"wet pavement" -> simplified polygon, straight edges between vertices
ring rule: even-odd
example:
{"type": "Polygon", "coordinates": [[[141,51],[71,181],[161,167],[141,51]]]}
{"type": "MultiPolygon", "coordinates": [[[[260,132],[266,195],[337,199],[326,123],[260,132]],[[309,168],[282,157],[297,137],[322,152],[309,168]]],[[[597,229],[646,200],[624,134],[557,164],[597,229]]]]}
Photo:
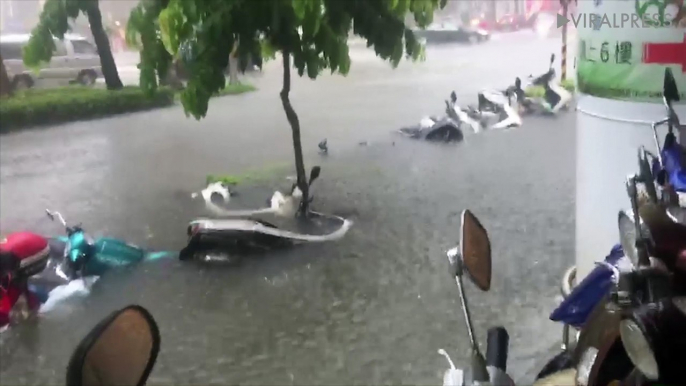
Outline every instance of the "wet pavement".
{"type": "MultiPolygon", "coordinates": [[[[425,64],[402,63],[395,71],[369,53],[356,52],[348,78],[324,75],[320,80],[295,79],[292,98],[301,119],[307,165],[321,164],[322,174],[315,190],[315,209],[348,216],[356,223],[343,241],[256,256],[239,268],[164,260],[107,275],[95,285],[92,295],[3,334],[0,352],[0,377],[6,384],[53,384],[63,382],[66,364],[76,344],[100,319],[118,307],[135,302],[149,308],[161,326],[162,350],[149,384],[348,384],[440,384],[447,363],[435,350],[444,348],[463,364],[469,346],[455,286],[446,271],[445,250],[457,242],[461,210],[471,208],[490,232],[493,246],[493,287],[486,295],[467,285],[480,340],[489,326],[502,323],[510,331],[512,373],[520,377],[560,338],[559,329],[546,319],[555,304],[560,274],[573,262],[574,217],[574,113],[553,119],[530,118],[521,129],[470,136],[460,145],[439,145],[417,142],[391,134],[394,129],[417,122],[422,115],[443,113],[443,101],[454,88],[461,103],[476,103],[476,90],[485,86],[505,87],[517,76],[546,71],[548,55],[559,47],[558,40],[511,36],[476,47],[457,46],[431,47],[425,64]],[[331,153],[325,158],[317,154],[316,143],[327,137],[331,153]]],[[[278,98],[280,73],[277,63],[269,63],[263,74],[252,79],[261,90],[254,93],[211,100],[208,118],[198,122],[185,118],[180,107],[5,135],[0,140],[0,232],[28,229],[54,235],[62,231],[44,217],[43,208],[59,209],[69,221],[79,222],[94,235],[118,236],[153,249],[178,249],[184,245],[186,223],[195,215],[206,215],[190,200],[190,193],[203,187],[206,174],[256,172],[262,180],[239,189],[243,200],[262,204],[273,188],[288,188],[291,161],[290,132],[278,98]]]]}

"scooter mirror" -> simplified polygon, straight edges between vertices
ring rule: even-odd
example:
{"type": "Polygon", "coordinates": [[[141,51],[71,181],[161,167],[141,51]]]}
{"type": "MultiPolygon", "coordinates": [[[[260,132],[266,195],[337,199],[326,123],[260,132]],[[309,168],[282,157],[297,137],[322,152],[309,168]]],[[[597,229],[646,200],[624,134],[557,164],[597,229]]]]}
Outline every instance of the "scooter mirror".
{"type": "Polygon", "coordinates": [[[491,247],[489,238],[486,230],[474,214],[470,210],[465,210],[462,214],[461,237],[460,243],[462,260],[465,268],[472,280],[478,288],[487,292],[490,288],[492,272],[491,267],[491,247]]]}
{"type": "Polygon", "coordinates": [[[515,88],[517,89],[521,89],[521,85],[522,83],[520,78],[518,76],[515,81],[515,88]]]}
{"type": "Polygon", "coordinates": [[[107,386],[116,385],[125,386],[144,385],[155,363],[160,347],[160,337],[158,327],[151,314],[144,308],[133,305],[112,313],[98,324],[78,345],[69,362],[67,370],[67,386],[107,386]]]}
{"type": "Polygon", "coordinates": [[[455,91],[452,91],[450,95],[450,98],[453,103],[456,103],[457,98],[456,95],[455,91]]]}
{"type": "Polygon", "coordinates": [[[669,67],[665,69],[663,92],[664,97],[668,103],[675,102],[679,102],[680,98],[679,93],[675,79],[671,69],[669,67]]]}
{"type": "Polygon", "coordinates": [[[55,219],[54,215],[50,210],[46,209],[45,211],[48,217],[51,221],[54,221],[55,219]]]}
{"type": "Polygon", "coordinates": [[[555,54],[553,54],[555,53],[551,54],[550,61],[550,66],[551,64],[551,68],[553,64],[555,59],[555,54]]]}
{"type": "Polygon", "coordinates": [[[319,166],[314,166],[311,170],[310,176],[309,179],[309,184],[310,186],[313,182],[315,180],[318,178],[321,172],[321,167],[319,166]]]}

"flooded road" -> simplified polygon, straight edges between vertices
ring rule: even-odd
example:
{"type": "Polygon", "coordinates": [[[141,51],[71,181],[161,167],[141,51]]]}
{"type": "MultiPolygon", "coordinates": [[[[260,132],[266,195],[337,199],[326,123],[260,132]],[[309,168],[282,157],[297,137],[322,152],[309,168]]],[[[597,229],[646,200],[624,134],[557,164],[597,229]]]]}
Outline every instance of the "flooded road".
{"type": "MultiPolygon", "coordinates": [[[[325,76],[318,80],[296,79],[292,99],[301,119],[307,163],[322,165],[322,174],[315,191],[315,209],[347,215],[356,223],[344,240],[333,244],[304,246],[255,258],[238,269],[165,260],[110,274],[97,283],[91,296],[3,334],[0,363],[0,376],[6,384],[62,384],[70,353],[83,335],[112,310],[134,302],[149,308],[161,327],[162,351],[148,384],[340,385],[375,384],[439,384],[447,363],[435,350],[445,348],[457,361],[464,360],[469,346],[454,283],[446,271],[445,250],[457,242],[461,210],[471,208],[491,233],[494,260],[492,292],[483,295],[468,285],[478,335],[484,339],[486,327],[501,323],[511,332],[511,367],[516,377],[527,371],[541,351],[553,345],[560,334],[546,319],[555,302],[560,274],[573,261],[575,153],[573,113],[554,119],[532,118],[520,130],[471,136],[457,147],[414,142],[389,133],[428,114],[442,114],[444,100],[454,88],[461,103],[475,103],[479,87],[505,87],[517,76],[546,71],[549,54],[558,47],[557,41],[512,37],[481,46],[430,48],[427,63],[403,63],[396,71],[366,52],[355,57],[349,77],[325,76]],[[316,143],[327,137],[331,154],[325,158],[316,154],[316,143]]],[[[207,119],[198,122],[185,118],[180,107],[3,136],[0,141],[1,233],[25,229],[58,235],[62,230],[44,217],[43,208],[57,209],[95,235],[118,236],[153,249],[178,249],[184,245],[186,222],[196,215],[206,215],[190,199],[190,193],[203,187],[206,174],[262,172],[262,181],[239,188],[242,196],[260,203],[276,188],[285,189],[292,159],[289,129],[278,99],[280,69],[271,62],[261,77],[254,79],[260,90],[255,93],[212,100],[207,119]]]]}

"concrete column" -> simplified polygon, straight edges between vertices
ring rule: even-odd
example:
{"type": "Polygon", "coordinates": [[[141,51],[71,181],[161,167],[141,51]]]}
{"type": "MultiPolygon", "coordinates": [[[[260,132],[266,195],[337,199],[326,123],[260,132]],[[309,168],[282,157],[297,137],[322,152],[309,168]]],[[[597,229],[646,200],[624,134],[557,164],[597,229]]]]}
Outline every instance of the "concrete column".
{"type": "MultiPolygon", "coordinates": [[[[664,107],[656,103],[640,103],[612,100],[583,95],[579,97],[577,116],[577,137],[576,237],[577,278],[582,278],[592,270],[595,262],[603,260],[610,250],[620,240],[617,225],[617,215],[620,210],[630,208],[630,202],[627,195],[625,185],[626,177],[638,171],[637,155],[638,147],[642,145],[652,152],[656,152],[649,122],[656,121],[666,116],[664,107]]],[[[676,109],[680,116],[686,117],[686,106],[680,105],[676,109]]],[[[660,131],[660,138],[664,138],[666,127],[660,131]]]]}

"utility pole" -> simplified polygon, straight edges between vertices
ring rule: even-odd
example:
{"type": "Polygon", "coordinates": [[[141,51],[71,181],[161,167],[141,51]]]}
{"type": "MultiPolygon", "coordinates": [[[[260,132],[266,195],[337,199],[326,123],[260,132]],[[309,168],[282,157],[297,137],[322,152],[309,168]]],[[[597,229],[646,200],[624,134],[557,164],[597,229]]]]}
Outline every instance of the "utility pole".
{"type": "MultiPolygon", "coordinates": [[[[567,47],[568,23],[564,23],[562,26],[562,39],[561,62],[561,81],[565,81],[567,72],[567,47]]],[[[562,7],[562,15],[565,20],[568,16],[568,10],[569,0],[560,0],[562,7]]]]}

